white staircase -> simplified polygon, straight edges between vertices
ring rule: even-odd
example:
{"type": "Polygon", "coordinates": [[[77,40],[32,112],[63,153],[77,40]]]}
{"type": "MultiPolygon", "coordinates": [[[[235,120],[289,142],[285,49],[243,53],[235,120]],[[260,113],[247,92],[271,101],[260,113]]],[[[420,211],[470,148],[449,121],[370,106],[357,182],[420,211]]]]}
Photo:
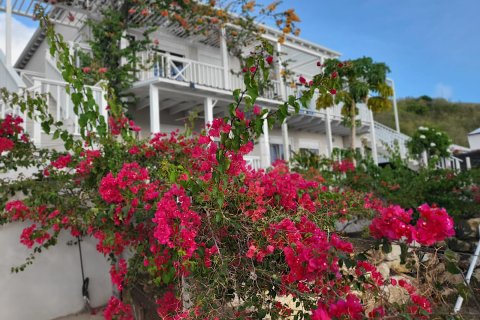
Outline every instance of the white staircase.
{"type": "MultiPolygon", "coordinates": [[[[44,94],[49,113],[53,116],[54,120],[63,122],[63,128],[75,135],[79,134],[78,118],[73,109],[73,103],[71,97],[66,91],[68,84],[62,80],[60,71],[57,69],[55,61],[47,55],[45,68],[46,74],[24,70],[15,70],[5,64],[3,53],[0,50],[0,74],[5,75],[0,78],[0,88],[5,87],[9,91],[25,96],[29,94],[44,94]]],[[[19,106],[12,105],[0,100],[0,118],[4,118],[6,114],[14,114],[22,117],[24,121],[23,125],[26,131],[37,146],[49,148],[60,148],[64,143],[60,140],[53,140],[51,135],[46,134],[41,128],[40,124],[33,121],[27,118],[26,113],[21,112],[19,106]]],[[[105,113],[106,101],[105,103],[103,88],[95,86],[88,86],[92,91],[93,96],[100,109],[105,113]]]]}

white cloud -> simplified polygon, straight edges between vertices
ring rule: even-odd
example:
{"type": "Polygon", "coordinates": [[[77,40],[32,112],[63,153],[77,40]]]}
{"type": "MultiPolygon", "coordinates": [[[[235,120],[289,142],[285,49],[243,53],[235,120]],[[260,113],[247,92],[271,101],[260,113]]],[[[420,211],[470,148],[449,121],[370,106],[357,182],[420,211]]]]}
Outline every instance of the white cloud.
{"type": "MultiPolygon", "coordinates": [[[[20,55],[36,29],[35,27],[30,27],[25,25],[18,20],[14,16],[12,20],[12,63],[14,64],[20,55]]],[[[6,33],[5,28],[5,15],[3,12],[0,16],[0,48],[5,54],[5,37],[6,33]]]]}
{"type": "Polygon", "coordinates": [[[443,98],[447,100],[450,100],[453,96],[453,88],[450,86],[442,83],[438,83],[435,88],[435,97],[443,98]]]}

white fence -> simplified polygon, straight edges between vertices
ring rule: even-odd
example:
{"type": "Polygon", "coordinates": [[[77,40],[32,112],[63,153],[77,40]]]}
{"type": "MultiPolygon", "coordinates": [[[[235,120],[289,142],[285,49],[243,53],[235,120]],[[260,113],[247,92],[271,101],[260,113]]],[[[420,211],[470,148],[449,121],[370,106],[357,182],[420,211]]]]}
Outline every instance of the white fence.
{"type": "Polygon", "coordinates": [[[252,169],[257,170],[261,168],[261,162],[260,157],[256,156],[244,156],[244,160],[245,160],[248,167],[249,165],[252,169]]]}

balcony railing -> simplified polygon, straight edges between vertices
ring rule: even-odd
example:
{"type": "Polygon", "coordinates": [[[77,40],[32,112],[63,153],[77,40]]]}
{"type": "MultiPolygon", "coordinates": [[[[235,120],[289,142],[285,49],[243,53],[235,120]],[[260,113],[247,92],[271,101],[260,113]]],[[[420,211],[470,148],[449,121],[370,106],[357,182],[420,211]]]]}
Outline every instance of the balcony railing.
{"type": "Polygon", "coordinates": [[[384,144],[391,148],[394,148],[396,142],[399,146],[401,154],[405,154],[406,150],[406,145],[410,138],[410,137],[395,130],[389,127],[375,121],[375,130],[377,142],[384,144]]]}
{"type": "Polygon", "coordinates": [[[261,168],[261,161],[260,157],[256,156],[244,156],[244,160],[246,161],[246,165],[251,167],[253,170],[257,170],[261,168]]]}
{"type": "MultiPolygon", "coordinates": [[[[140,53],[140,64],[144,69],[139,72],[138,77],[139,81],[144,81],[157,78],[165,78],[223,90],[241,89],[245,88],[243,77],[240,75],[230,73],[227,79],[224,79],[224,67],[192,60],[167,54],[149,51],[140,53]]],[[[278,81],[271,81],[267,88],[261,90],[261,96],[268,99],[277,100],[281,100],[281,83],[278,81]]]]}

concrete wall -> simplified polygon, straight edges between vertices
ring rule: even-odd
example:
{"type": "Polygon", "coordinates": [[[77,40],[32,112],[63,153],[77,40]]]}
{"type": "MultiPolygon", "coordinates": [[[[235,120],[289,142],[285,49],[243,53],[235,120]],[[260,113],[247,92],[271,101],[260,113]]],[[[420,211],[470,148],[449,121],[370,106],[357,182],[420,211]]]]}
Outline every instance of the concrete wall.
{"type": "MultiPolygon", "coordinates": [[[[10,273],[10,268],[24,263],[26,258],[30,252],[24,245],[20,244],[19,239],[22,229],[30,225],[26,223],[15,223],[0,227],[0,248],[2,248],[0,263],[0,319],[23,320],[47,320],[81,311],[84,305],[81,288],[82,280],[78,246],[70,246],[66,244],[72,237],[64,232],[59,238],[59,244],[37,255],[33,265],[28,266],[25,271],[15,274],[10,273]]],[[[95,239],[87,239],[82,242],[82,247],[85,275],[90,278],[89,292],[92,306],[96,307],[105,305],[112,293],[112,288],[108,271],[110,267],[103,255],[98,254],[95,248],[95,239]]]]}

